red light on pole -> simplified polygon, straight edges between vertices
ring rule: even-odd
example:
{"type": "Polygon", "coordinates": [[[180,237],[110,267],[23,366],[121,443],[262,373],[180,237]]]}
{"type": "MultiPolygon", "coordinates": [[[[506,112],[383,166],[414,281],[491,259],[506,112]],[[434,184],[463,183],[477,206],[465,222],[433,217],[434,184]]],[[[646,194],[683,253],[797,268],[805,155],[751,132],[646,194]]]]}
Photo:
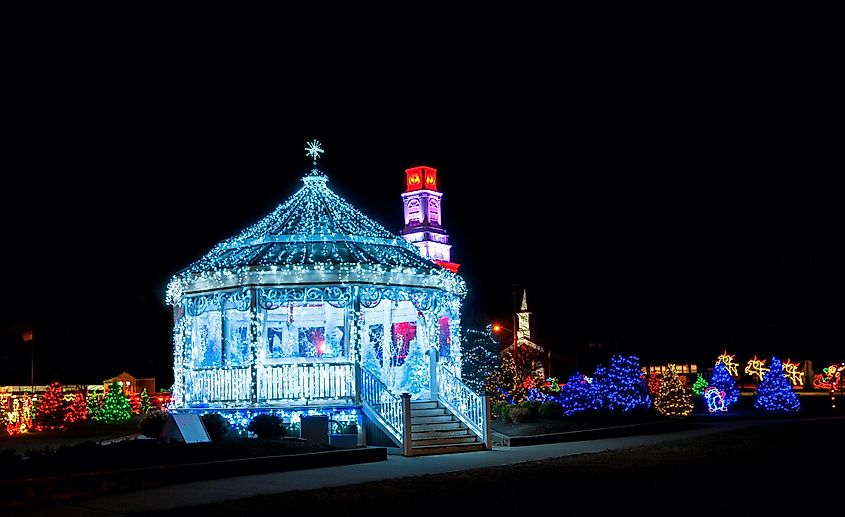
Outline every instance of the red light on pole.
{"type": "Polygon", "coordinates": [[[496,332],[500,331],[502,327],[499,325],[493,325],[492,328],[493,331],[496,332]]]}

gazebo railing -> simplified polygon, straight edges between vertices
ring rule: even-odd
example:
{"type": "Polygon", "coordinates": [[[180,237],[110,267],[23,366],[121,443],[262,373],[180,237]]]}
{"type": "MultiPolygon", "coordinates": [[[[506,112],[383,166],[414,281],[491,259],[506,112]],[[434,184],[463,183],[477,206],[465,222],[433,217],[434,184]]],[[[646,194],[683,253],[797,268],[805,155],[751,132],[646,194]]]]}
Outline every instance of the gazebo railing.
{"type": "Polygon", "coordinates": [[[390,391],[377,375],[362,367],[361,372],[361,400],[364,409],[370,417],[377,421],[380,426],[386,432],[402,446],[409,440],[405,440],[406,420],[410,420],[410,415],[406,408],[410,406],[410,399],[396,394],[390,391]]]}
{"type": "Polygon", "coordinates": [[[339,363],[315,362],[313,363],[296,363],[260,366],[258,370],[258,398],[259,402],[276,401],[295,401],[308,403],[314,401],[343,400],[355,400],[354,368],[352,363],[339,363]]]}
{"type": "Polygon", "coordinates": [[[249,366],[241,368],[226,368],[188,369],[186,373],[188,389],[186,395],[186,401],[187,405],[223,402],[248,404],[251,397],[251,375],[249,366]]]}
{"type": "Polygon", "coordinates": [[[477,394],[450,371],[438,364],[437,368],[438,396],[439,401],[447,407],[456,416],[490,448],[492,444],[491,438],[489,397],[483,394],[477,394]]]}

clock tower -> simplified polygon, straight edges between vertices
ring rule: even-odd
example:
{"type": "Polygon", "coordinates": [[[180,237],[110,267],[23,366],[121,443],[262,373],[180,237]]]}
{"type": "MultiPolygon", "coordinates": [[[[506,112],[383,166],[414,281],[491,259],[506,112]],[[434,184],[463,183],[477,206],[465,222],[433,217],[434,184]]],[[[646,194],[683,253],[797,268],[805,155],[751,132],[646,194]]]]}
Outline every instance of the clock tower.
{"type": "Polygon", "coordinates": [[[427,166],[418,166],[406,169],[406,192],[402,194],[404,210],[405,227],[400,233],[404,239],[418,247],[422,255],[432,261],[454,272],[458,270],[460,264],[452,263],[448,233],[442,228],[442,217],[441,202],[443,194],[437,191],[437,170],[427,166]]]}

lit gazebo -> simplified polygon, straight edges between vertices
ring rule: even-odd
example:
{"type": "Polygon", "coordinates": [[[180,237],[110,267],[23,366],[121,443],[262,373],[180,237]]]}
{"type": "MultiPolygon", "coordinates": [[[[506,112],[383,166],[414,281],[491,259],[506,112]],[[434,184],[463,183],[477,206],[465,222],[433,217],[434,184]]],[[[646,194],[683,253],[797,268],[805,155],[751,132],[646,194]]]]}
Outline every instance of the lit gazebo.
{"type": "Polygon", "coordinates": [[[416,247],[371,220],[328,188],[328,178],[316,168],[316,159],[322,151],[315,140],[307,150],[314,159],[314,168],[302,178],[302,188],[265,218],[215,246],[210,252],[171,278],[167,292],[168,303],[174,307],[174,365],[173,408],[178,411],[211,410],[241,419],[268,410],[296,420],[300,414],[364,411],[395,435],[401,427],[401,393],[406,392],[411,400],[436,400],[450,379],[461,383],[460,310],[466,287],[460,276],[422,257],[416,247]]]}

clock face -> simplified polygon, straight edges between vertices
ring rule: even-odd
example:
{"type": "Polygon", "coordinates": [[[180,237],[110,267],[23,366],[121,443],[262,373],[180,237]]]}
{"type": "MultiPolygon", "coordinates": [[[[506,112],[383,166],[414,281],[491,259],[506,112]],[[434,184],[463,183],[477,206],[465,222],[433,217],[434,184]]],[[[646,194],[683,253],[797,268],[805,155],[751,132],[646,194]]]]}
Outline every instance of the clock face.
{"type": "Polygon", "coordinates": [[[409,175],[408,182],[410,186],[415,186],[419,185],[421,181],[420,176],[415,174],[410,176],[409,175]]]}

